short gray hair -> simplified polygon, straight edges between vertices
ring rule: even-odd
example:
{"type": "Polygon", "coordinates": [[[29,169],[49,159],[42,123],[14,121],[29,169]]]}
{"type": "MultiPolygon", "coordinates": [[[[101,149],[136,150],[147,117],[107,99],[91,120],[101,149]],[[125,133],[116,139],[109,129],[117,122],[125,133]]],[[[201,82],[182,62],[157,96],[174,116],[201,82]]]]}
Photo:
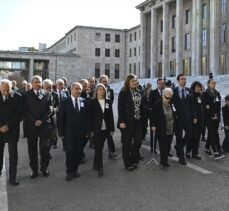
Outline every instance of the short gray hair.
{"type": "Polygon", "coordinates": [[[50,79],[46,79],[43,81],[43,85],[46,84],[51,85],[52,87],[53,83],[50,79]]]}
{"type": "Polygon", "coordinates": [[[83,88],[81,83],[77,82],[73,82],[71,85],[71,90],[74,86],[78,85],[81,89],[82,91],[82,87],[83,88]]]}
{"type": "Polygon", "coordinates": [[[87,79],[80,79],[80,83],[82,84],[83,83],[89,83],[87,79]]]}
{"type": "Polygon", "coordinates": [[[33,82],[35,80],[39,80],[42,84],[42,77],[38,75],[34,75],[36,76],[33,76],[31,81],[33,82]]]}
{"type": "Polygon", "coordinates": [[[165,88],[163,92],[163,96],[164,96],[169,93],[170,94],[174,95],[173,94],[173,90],[170,88],[165,88]]]}
{"type": "Polygon", "coordinates": [[[6,84],[10,87],[9,88],[10,93],[12,89],[12,82],[10,80],[6,79],[2,79],[0,82],[0,87],[2,84],[6,84]]]}
{"type": "Polygon", "coordinates": [[[56,84],[61,83],[65,84],[63,79],[57,79],[56,82],[56,84]]]}

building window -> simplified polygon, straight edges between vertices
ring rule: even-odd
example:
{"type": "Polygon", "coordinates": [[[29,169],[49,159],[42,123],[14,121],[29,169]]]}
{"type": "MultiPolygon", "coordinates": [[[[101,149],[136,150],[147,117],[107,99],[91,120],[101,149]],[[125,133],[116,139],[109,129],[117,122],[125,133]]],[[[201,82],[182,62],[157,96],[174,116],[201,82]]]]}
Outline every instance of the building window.
{"type": "Polygon", "coordinates": [[[163,41],[161,39],[160,44],[160,55],[164,54],[163,53],[163,41]]]}
{"type": "Polygon", "coordinates": [[[172,28],[175,29],[176,27],[176,15],[173,15],[172,18],[172,28]]]}
{"type": "Polygon", "coordinates": [[[95,41],[101,41],[101,33],[95,33],[95,41]]]}
{"type": "Polygon", "coordinates": [[[105,40],[106,42],[110,42],[110,34],[106,33],[105,36],[105,40]]]}
{"type": "Polygon", "coordinates": [[[115,42],[118,43],[120,42],[120,35],[119,34],[115,34],[115,42]]]}
{"type": "Polygon", "coordinates": [[[225,43],[226,41],[226,25],[224,22],[221,27],[221,43],[225,43]]]}
{"type": "Polygon", "coordinates": [[[95,63],[95,78],[99,78],[100,76],[100,64],[99,63],[95,63]]]}
{"type": "Polygon", "coordinates": [[[74,41],[76,41],[76,33],[74,33],[74,41]]]}
{"type": "Polygon", "coordinates": [[[220,59],[220,72],[219,70],[220,74],[224,75],[222,74],[225,74],[225,65],[226,67],[225,62],[225,54],[221,54],[220,59]]]}
{"type": "Polygon", "coordinates": [[[188,59],[184,59],[183,62],[184,72],[183,72],[186,76],[190,76],[191,70],[190,72],[191,66],[191,58],[186,58],[188,59]]]}
{"type": "Polygon", "coordinates": [[[186,10],[186,24],[190,24],[191,16],[191,11],[190,10],[186,10]]]}
{"type": "Polygon", "coordinates": [[[140,77],[140,61],[138,64],[138,77],[140,77]]]}
{"type": "Polygon", "coordinates": [[[174,61],[170,61],[170,77],[171,77],[175,76],[176,72],[176,60],[172,60],[174,61]]]}
{"type": "Polygon", "coordinates": [[[207,31],[208,30],[204,29],[202,31],[202,47],[206,47],[207,45],[207,31]]]}
{"type": "Polygon", "coordinates": [[[134,65],[134,72],[133,72],[136,76],[136,71],[137,67],[135,62],[134,65]]]}
{"type": "Polygon", "coordinates": [[[120,57],[120,49],[115,49],[115,57],[118,58],[120,57]]]}
{"type": "Polygon", "coordinates": [[[139,45],[139,55],[141,55],[141,49],[139,45]]]}
{"type": "Polygon", "coordinates": [[[133,72],[132,71],[132,66],[133,65],[129,64],[129,73],[133,72]]]}
{"type": "Polygon", "coordinates": [[[100,48],[95,48],[95,56],[100,57],[100,48]]]}
{"type": "Polygon", "coordinates": [[[134,48],[134,56],[136,56],[136,48],[134,48]]]}
{"type": "Polygon", "coordinates": [[[132,34],[130,34],[130,42],[132,42],[132,34]]]}
{"type": "Polygon", "coordinates": [[[207,6],[205,2],[202,7],[202,18],[205,19],[207,18],[207,6]]]}
{"type": "Polygon", "coordinates": [[[141,38],[141,31],[139,29],[139,41],[141,38]]]}
{"type": "Polygon", "coordinates": [[[136,42],[137,36],[137,32],[135,32],[134,35],[134,39],[136,42]]]}
{"type": "Polygon", "coordinates": [[[132,57],[132,49],[129,49],[129,57],[132,57]]]}
{"type": "Polygon", "coordinates": [[[120,65],[121,64],[115,64],[115,79],[119,79],[120,65]]]}
{"type": "Polygon", "coordinates": [[[221,0],[221,1],[222,14],[225,14],[226,8],[227,0],[221,0]]]}
{"type": "Polygon", "coordinates": [[[191,46],[191,42],[190,33],[186,33],[185,36],[185,50],[190,50],[191,46]]]}
{"type": "Polygon", "coordinates": [[[109,76],[107,77],[110,78],[110,64],[105,64],[105,75],[109,76]]]}
{"type": "Polygon", "coordinates": [[[163,32],[163,20],[161,20],[160,23],[160,31],[163,32]]]}
{"type": "Polygon", "coordinates": [[[110,49],[105,49],[105,57],[110,57],[110,49]]]}
{"type": "Polygon", "coordinates": [[[172,52],[176,52],[176,37],[172,37],[172,52]]]}

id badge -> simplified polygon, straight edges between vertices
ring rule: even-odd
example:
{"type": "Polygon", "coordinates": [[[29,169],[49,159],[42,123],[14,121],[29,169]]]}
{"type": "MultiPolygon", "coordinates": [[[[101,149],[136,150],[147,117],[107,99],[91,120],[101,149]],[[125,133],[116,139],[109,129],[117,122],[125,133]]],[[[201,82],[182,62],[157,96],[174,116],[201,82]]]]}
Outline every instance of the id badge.
{"type": "Polygon", "coordinates": [[[105,105],[106,110],[107,109],[109,109],[109,104],[107,102],[105,105]]]}
{"type": "Polygon", "coordinates": [[[202,102],[200,97],[198,97],[198,103],[201,103],[202,102]]]}

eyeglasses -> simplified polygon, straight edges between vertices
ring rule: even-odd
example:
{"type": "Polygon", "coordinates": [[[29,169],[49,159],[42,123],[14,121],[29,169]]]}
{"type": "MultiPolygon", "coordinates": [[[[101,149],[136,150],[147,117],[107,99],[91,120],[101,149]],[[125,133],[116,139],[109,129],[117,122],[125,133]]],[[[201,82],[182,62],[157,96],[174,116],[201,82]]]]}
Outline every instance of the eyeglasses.
{"type": "Polygon", "coordinates": [[[165,99],[170,100],[173,98],[164,96],[165,99]]]}

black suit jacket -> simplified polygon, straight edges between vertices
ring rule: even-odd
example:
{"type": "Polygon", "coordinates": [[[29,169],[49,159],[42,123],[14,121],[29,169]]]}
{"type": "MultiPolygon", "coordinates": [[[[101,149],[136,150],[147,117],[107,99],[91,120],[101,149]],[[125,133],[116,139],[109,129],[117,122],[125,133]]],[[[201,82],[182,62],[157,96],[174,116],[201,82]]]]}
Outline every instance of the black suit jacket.
{"type": "Polygon", "coordinates": [[[9,132],[3,133],[0,132],[0,142],[2,141],[7,142],[11,142],[15,141],[17,142],[19,138],[19,129],[20,121],[22,113],[22,98],[20,94],[16,92],[12,92],[10,96],[9,95],[7,101],[5,101],[4,103],[2,94],[0,92],[0,126],[7,125],[9,128],[9,132]]]}
{"type": "Polygon", "coordinates": [[[106,129],[110,132],[114,132],[114,119],[113,114],[112,103],[109,99],[105,99],[105,107],[104,112],[103,112],[99,102],[97,99],[94,99],[90,101],[90,107],[89,112],[91,128],[90,131],[94,133],[95,134],[99,132],[102,128],[102,124],[103,120],[105,121],[106,129]]]}
{"type": "Polygon", "coordinates": [[[90,132],[89,118],[88,109],[88,105],[86,100],[82,98],[80,98],[80,111],[76,111],[73,104],[72,99],[73,98],[69,97],[63,101],[62,102],[60,106],[59,117],[59,123],[58,128],[59,136],[64,137],[66,141],[70,141],[75,138],[85,138],[90,132]]]}
{"type": "Polygon", "coordinates": [[[155,104],[155,102],[161,99],[162,99],[162,97],[159,93],[158,89],[155,89],[151,91],[149,97],[149,104],[151,109],[152,109],[154,104],[155,104]]]}
{"type": "MultiPolygon", "coordinates": [[[[188,118],[188,120],[190,120],[188,116],[183,116],[182,100],[181,99],[179,95],[179,87],[177,87],[173,89],[173,93],[174,93],[172,100],[172,104],[174,104],[176,110],[177,118],[178,122],[179,120],[184,118],[188,118]]],[[[185,86],[186,96],[186,100],[188,108],[187,108],[190,112],[190,116],[191,120],[196,119],[197,117],[197,116],[193,101],[192,90],[186,87],[185,86]]]]}
{"type": "Polygon", "coordinates": [[[107,87],[107,98],[110,99],[110,100],[113,105],[114,97],[114,93],[113,89],[112,89],[109,87],[107,87]]]}
{"type": "MultiPolygon", "coordinates": [[[[126,124],[126,128],[128,132],[132,133],[134,128],[134,105],[131,94],[130,90],[126,91],[122,89],[121,90],[118,97],[118,119],[117,126],[120,130],[120,123],[124,123],[126,124]]],[[[143,103],[142,101],[140,106],[141,112],[141,120],[144,116],[145,114],[143,103]]]]}
{"type": "Polygon", "coordinates": [[[51,111],[50,107],[51,105],[51,101],[47,93],[43,90],[42,89],[39,98],[35,94],[33,89],[32,89],[24,93],[23,99],[24,97],[24,107],[23,111],[26,121],[26,127],[27,133],[28,138],[36,138],[39,136],[47,136],[48,132],[48,125],[50,122],[51,111]],[[39,127],[38,127],[34,125],[36,120],[41,120],[43,124],[39,127]]]}
{"type": "Polygon", "coordinates": [[[222,109],[223,117],[224,126],[229,126],[229,108],[226,104],[222,109]]]}

